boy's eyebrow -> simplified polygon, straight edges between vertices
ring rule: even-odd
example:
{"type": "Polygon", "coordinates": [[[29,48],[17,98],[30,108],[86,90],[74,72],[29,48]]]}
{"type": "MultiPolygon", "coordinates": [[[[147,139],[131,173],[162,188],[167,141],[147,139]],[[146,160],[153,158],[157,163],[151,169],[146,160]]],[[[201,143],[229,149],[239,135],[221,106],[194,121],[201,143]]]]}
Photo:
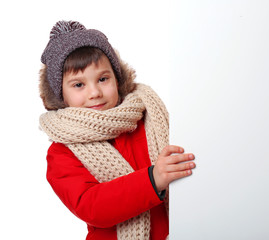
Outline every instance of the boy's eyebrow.
{"type": "Polygon", "coordinates": [[[102,70],[98,73],[100,74],[111,73],[114,73],[109,69],[104,69],[106,70],[102,70]]]}
{"type": "MultiPolygon", "coordinates": [[[[85,77],[81,76],[77,77],[78,76],[71,76],[70,78],[66,80],[69,84],[71,81],[71,83],[75,81],[81,80],[85,77]]],[[[113,74],[113,70],[107,69],[103,69],[105,70],[100,70],[100,72],[98,72],[98,75],[107,74],[105,73],[113,74]]]]}
{"type": "Polygon", "coordinates": [[[84,77],[79,77],[73,76],[66,80],[67,83],[70,83],[82,80],[83,78],[84,77]]]}
{"type": "Polygon", "coordinates": [[[79,78],[71,78],[73,79],[69,79],[68,78],[67,83],[71,83],[74,82],[79,81],[79,78]]]}

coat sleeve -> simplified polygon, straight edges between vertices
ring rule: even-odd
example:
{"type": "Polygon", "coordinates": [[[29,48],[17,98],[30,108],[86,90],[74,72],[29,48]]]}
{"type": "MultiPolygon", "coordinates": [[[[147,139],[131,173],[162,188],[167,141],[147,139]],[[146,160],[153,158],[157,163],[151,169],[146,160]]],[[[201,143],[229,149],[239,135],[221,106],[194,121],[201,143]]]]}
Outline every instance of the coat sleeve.
{"type": "Polygon", "coordinates": [[[144,168],[132,173],[105,183],[99,183],[67,147],[59,143],[53,143],[48,151],[47,160],[48,164],[47,173],[47,179],[55,192],[68,209],[81,219],[90,225],[100,228],[108,228],[148,210],[162,202],[155,192],[150,180],[148,173],[148,168],[144,168]]]}

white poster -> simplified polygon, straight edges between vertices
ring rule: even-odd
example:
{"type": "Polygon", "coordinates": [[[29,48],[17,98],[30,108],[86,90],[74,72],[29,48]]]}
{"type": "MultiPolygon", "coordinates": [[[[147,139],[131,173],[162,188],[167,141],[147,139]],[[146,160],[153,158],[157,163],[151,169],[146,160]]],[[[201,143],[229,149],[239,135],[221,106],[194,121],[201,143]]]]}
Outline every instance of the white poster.
{"type": "Polygon", "coordinates": [[[245,1],[241,0],[215,1],[181,0],[174,3],[171,19],[172,38],[171,107],[170,111],[171,127],[171,143],[179,145],[185,148],[185,152],[195,153],[197,166],[192,176],[177,181],[170,185],[170,240],[197,240],[238,240],[269,239],[269,113],[269,1],[245,1]]]}

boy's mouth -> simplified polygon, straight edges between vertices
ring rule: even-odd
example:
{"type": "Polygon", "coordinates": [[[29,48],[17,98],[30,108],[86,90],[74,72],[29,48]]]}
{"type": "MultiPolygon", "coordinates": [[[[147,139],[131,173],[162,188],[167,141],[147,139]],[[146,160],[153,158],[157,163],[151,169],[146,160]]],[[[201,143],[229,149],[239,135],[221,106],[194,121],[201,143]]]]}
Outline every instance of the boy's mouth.
{"type": "Polygon", "coordinates": [[[97,110],[102,109],[104,107],[105,103],[101,104],[95,105],[89,107],[89,108],[97,110]]]}

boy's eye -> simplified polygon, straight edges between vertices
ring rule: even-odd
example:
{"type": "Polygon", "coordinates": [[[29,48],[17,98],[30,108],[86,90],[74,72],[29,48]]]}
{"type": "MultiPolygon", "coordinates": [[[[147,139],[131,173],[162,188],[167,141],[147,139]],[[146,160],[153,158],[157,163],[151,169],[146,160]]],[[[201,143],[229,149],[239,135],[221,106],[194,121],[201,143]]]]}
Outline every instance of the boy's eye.
{"type": "Polygon", "coordinates": [[[102,77],[98,80],[101,82],[103,82],[107,80],[109,78],[105,77],[102,77]]]}
{"type": "Polygon", "coordinates": [[[74,86],[74,87],[79,88],[83,86],[83,83],[76,83],[74,86]]]}

